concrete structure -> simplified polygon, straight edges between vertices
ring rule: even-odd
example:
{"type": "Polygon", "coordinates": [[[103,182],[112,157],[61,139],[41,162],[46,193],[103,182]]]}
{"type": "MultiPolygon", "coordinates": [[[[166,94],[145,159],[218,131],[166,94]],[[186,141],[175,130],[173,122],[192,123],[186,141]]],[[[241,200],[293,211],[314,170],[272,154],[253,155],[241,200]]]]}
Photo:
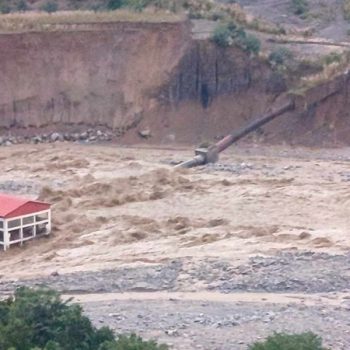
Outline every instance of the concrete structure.
{"type": "Polygon", "coordinates": [[[21,245],[26,241],[41,235],[48,235],[51,231],[51,208],[50,204],[4,194],[0,194],[0,247],[2,246],[4,250],[8,249],[10,245],[17,244],[21,245]]]}

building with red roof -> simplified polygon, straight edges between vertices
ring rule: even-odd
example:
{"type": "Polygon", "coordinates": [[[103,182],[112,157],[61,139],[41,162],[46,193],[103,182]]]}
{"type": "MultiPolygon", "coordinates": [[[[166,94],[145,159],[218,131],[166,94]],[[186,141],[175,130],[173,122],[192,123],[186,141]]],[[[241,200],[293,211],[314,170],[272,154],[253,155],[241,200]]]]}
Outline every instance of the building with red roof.
{"type": "Polygon", "coordinates": [[[48,235],[51,231],[51,205],[47,203],[14,196],[6,194],[0,194],[0,245],[2,245],[4,250],[8,249],[13,244],[18,244],[22,245],[25,241],[41,235],[48,235]]]}

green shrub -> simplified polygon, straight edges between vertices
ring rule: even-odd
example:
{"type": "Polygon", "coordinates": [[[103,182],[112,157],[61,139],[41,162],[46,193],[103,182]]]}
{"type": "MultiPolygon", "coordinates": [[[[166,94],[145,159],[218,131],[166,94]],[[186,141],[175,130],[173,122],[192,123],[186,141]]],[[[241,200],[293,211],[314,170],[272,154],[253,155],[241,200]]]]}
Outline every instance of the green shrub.
{"type": "Polygon", "coordinates": [[[331,53],[322,58],[322,63],[326,64],[324,65],[329,65],[333,63],[340,63],[342,60],[342,55],[340,53],[336,52],[331,52],[331,53]]]}
{"type": "Polygon", "coordinates": [[[153,341],[144,341],[139,337],[134,334],[130,336],[120,336],[117,341],[111,342],[106,342],[100,346],[98,350],[168,350],[168,346],[164,345],[159,345],[153,341]]]}
{"type": "Polygon", "coordinates": [[[306,16],[308,11],[309,11],[309,7],[308,0],[291,0],[291,4],[292,8],[294,14],[299,16],[304,17],[306,16]]]}
{"type": "Polygon", "coordinates": [[[27,0],[19,0],[16,7],[18,12],[19,11],[21,12],[28,11],[29,9],[29,7],[26,1],[27,0]]]}
{"type": "Polygon", "coordinates": [[[34,290],[27,288],[20,288],[15,293],[14,297],[0,302],[0,349],[27,350],[116,350],[167,350],[166,345],[158,345],[152,341],[144,341],[135,335],[129,336],[120,336],[116,341],[111,329],[104,327],[98,329],[94,327],[89,319],[83,315],[81,306],[62,301],[59,294],[54,291],[44,289],[34,290]]]}
{"type": "Polygon", "coordinates": [[[56,1],[48,1],[40,7],[41,10],[46,12],[48,13],[52,13],[57,11],[58,9],[58,5],[56,1]]]}
{"type": "Polygon", "coordinates": [[[343,0],[343,6],[344,18],[346,19],[350,19],[350,0],[343,0]]]}
{"type": "Polygon", "coordinates": [[[0,12],[3,14],[7,14],[11,12],[11,7],[9,5],[5,4],[4,5],[0,5],[0,12]]]}
{"type": "Polygon", "coordinates": [[[226,13],[223,11],[214,11],[210,14],[209,18],[210,20],[217,21],[224,20],[226,17],[226,13]]]}
{"type": "Polygon", "coordinates": [[[293,54],[289,49],[282,47],[281,47],[272,51],[269,56],[269,62],[273,64],[274,65],[284,65],[285,63],[293,58],[293,54]]]}
{"type": "Polygon", "coordinates": [[[35,347],[47,349],[47,347],[53,349],[58,348],[62,350],[76,349],[79,350],[97,349],[98,345],[106,341],[110,341],[114,339],[112,331],[104,329],[95,329],[88,318],[82,315],[82,310],[80,306],[70,304],[61,300],[59,294],[53,291],[41,289],[42,290],[32,290],[28,288],[20,288],[15,293],[14,297],[0,303],[0,349],[8,349],[12,347],[18,350],[27,350],[35,347]]]}
{"type": "Polygon", "coordinates": [[[324,67],[324,66],[320,60],[315,60],[303,59],[299,61],[298,60],[297,69],[298,71],[302,73],[302,75],[306,76],[307,75],[312,75],[317,74],[323,71],[324,67]]]}
{"type": "Polygon", "coordinates": [[[232,45],[234,41],[234,37],[236,36],[237,27],[234,23],[230,22],[231,23],[221,23],[217,26],[216,27],[213,33],[212,39],[217,45],[223,47],[227,47],[232,45]]]}
{"type": "Polygon", "coordinates": [[[0,0],[0,12],[4,14],[10,13],[12,9],[8,1],[9,0],[0,0]]]}
{"type": "Polygon", "coordinates": [[[249,350],[325,350],[322,346],[322,342],[321,338],[314,334],[310,332],[306,333],[300,334],[294,334],[290,335],[281,333],[277,333],[272,336],[268,337],[266,341],[256,343],[249,347],[249,350]]]}
{"type": "Polygon", "coordinates": [[[141,12],[142,11],[148,6],[150,5],[154,5],[158,7],[162,6],[162,1],[148,0],[109,0],[107,4],[107,9],[110,10],[115,10],[119,9],[123,7],[127,7],[135,11],[141,12]]]}
{"type": "Polygon", "coordinates": [[[109,0],[107,4],[107,9],[110,10],[116,10],[124,6],[124,1],[122,0],[109,0]]]}
{"type": "Polygon", "coordinates": [[[261,44],[260,40],[255,36],[251,34],[246,34],[246,35],[242,37],[239,41],[240,46],[246,51],[250,53],[256,54],[256,55],[260,52],[261,44]]]}
{"type": "Polygon", "coordinates": [[[146,7],[152,3],[152,1],[150,0],[127,0],[126,3],[127,6],[132,9],[139,12],[143,11],[146,7]]]}
{"type": "Polygon", "coordinates": [[[212,39],[218,46],[225,47],[231,46],[235,44],[240,47],[244,50],[251,53],[258,54],[260,50],[261,44],[259,39],[253,35],[246,33],[243,28],[238,27],[234,22],[228,22],[226,23],[220,23],[215,29],[213,33],[212,39]]]}

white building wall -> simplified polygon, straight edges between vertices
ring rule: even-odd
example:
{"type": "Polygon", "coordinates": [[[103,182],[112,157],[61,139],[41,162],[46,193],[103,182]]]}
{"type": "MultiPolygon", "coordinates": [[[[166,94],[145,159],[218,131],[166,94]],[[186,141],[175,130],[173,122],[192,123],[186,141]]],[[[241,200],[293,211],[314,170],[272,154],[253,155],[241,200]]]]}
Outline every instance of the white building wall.
{"type": "Polygon", "coordinates": [[[2,242],[0,239],[0,245],[2,245],[4,250],[6,250],[13,244],[18,244],[22,245],[26,241],[34,238],[39,235],[49,235],[51,232],[51,209],[39,212],[28,215],[21,216],[8,219],[0,219],[0,231],[3,235],[2,242]],[[42,232],[38,231],[42,228],[46,229],[42,232]],[[46,216],[46,218],[40,218],[40,216],[46,216]],[[15,221],[19,221],[18,223],[15,221]]]}

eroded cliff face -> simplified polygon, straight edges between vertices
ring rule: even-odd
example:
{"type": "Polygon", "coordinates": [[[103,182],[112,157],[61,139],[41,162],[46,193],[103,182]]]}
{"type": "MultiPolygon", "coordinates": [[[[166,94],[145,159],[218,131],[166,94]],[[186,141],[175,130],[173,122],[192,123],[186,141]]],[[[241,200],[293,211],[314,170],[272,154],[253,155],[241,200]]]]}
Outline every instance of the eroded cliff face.
{"type": "MultiPolygon", "coordinates": [[[[288,92],[290,87],[281,74],[273,71],[268,63],[261,59],[252,57],[238,48],[221,49],[209,41],[194,41],[173,73],[169,83],[165,84],[158,95],[160,104],[148,114],[141,124],[153,131],[156,140],[162,142],[173,141],[199,143],[217,139],[237,129],[245,126],[251,121],[283,104],[291,98],[288,92]]],[[[270,143],[283,143],[313,146],[332,146],[342,144],[350,144],[350,102],[349,98],[350,74],[341,75],[305,91],[302,96],[298,96],[296,109],[278,118],[249,136],[251,140],[270,143]]]]}
{"type": "MultiPolygon", "coordinates": [[[[123,142],[139,142],[138,130],[149,129],[152,136],[147,142],[162,143],[177,142],[198,143],[218,138],[237,128],[244,126],[251,120],[268,111],[285,99],[287,87],[281,76],[275,73],[264,60],[253,58],[238,48],[221,49],[208,40],[192,40],[190,22],[162,23],[123,23],[89,25],[77,28],[68,27],[48,32],[0,34],[0,129],[14,129],[52,127],[98,126],[102,125],[114,129],[130,130],[124,135],[123,142]]],[[[312,105],[308,110],[283,116],[251,136],[257,141],[314,145],[350,144],[349,95],[349,79],[342,79],[335,93],[324,99],[318,97],[334,83],[330,82],[315,89],[305,97],[305,103],[312,105]]]]}
{"type": "Polygon", "coordinates": [[[323,147],[345,145],[350,145],[350,72],[344,72],[334,78],[324,82],[304,92],[304,94],[298,98],[299,102],[295,111],[289,113],[275,120],[269,125],[265,127],[266,141],[276,143],[284,142],[294,145],[299,145],[323,147]]]}
{"type": "MultiPolygon", "coordinates": [[[[153,131],[156,142],[166,142],[173,140],[180,142],[200,143],[216,139],[246,125],[260,116],[290,99],[286,82],[281,75],[273,71],[267,62],[252,57],[238,48],[220,49],[209,41],[194,41],[173,73],[169,83],[163,86],[159,95],[161,105],[146,115],[141,124],[153,131]]],[[[350,74],[345,73],[305,91],[302,96],[297,96],[298,104],[295,110],[276,119],[248,137],[254,141],[272,143],[283,143],[312,146],[332,146],[350,143],[350,102],[349,98],[350,74]]]]}
{"type": "Polygon", "coordinates": [[[147,109],[150,102],[148,91],[158,86],[167,78],[167,74],[176,66],[187,46],[189,35],[188,23],[141,24],[129,23],[116,23],[107,25],[93,25],[85,30],[62,30],[55,32],[44,32],[0,35],[0,73],[1,77],[0,90],[0,127],[26,127],[31,126],[38,127],[55,124],[76,124],[83,123],[89,125],[103,124],[113,128],[132,124],[141,118],[142,111],[147,109]]]}
{"type": "Polygon", "coordinates": [[[239,49],[223,49],[206,40],[193,41],[193,42],[167,82],[158,91],[158,105],[148,113],[142,123],[154,131],[155,138],[163,141],[173,138],[181,142],[198,142],[211,140],[219,137],[236,128],[244,125],[248,121],[270,108],[276,98],[286,90],[286,83],[274,74],[265,62],[256,58],[250,58],[248,54],[239,49]]]}

